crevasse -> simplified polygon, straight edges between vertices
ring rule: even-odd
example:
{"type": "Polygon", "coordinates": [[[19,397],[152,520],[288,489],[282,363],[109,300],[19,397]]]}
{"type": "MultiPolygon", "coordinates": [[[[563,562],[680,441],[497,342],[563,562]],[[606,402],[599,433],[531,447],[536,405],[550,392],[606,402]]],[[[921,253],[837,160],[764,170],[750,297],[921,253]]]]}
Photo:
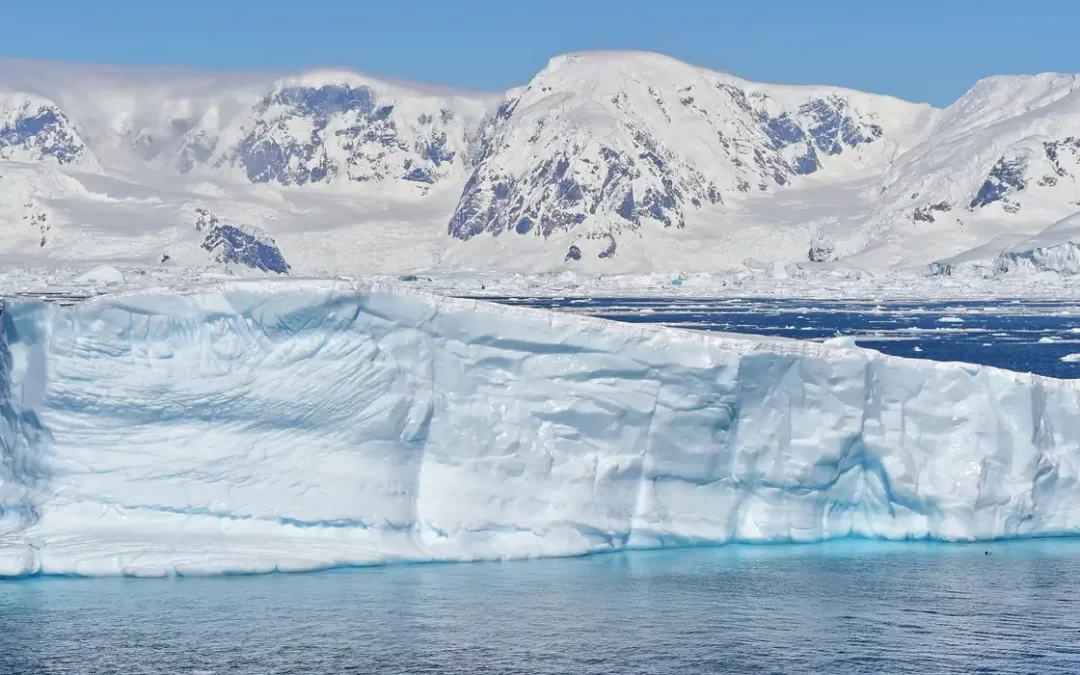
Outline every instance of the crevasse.
{"type": "Polygon", "coordinates": [[[854,347],[692,332],[439,297],[395,286],[282,280],[102,297],[68,307],[19,301],[5,307],[0,355],[0,574],[156,575],[283,571],[404,561],[500,559],[729,542],[807,542],[847,536],[954,541],[1080,533],[1080,392],[1076,383],[975,366],[901,359],[854,347]]]}

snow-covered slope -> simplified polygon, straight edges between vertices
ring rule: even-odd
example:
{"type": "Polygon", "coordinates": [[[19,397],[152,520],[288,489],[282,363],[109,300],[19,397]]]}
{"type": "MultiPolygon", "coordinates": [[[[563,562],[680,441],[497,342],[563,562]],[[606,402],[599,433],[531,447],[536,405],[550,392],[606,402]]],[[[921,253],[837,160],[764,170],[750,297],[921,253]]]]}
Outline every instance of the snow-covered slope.
{"type": "Polygon", "coordinates": [[[883,240],[894,239],[887,262],[913,257],[946,259],[971,249],[984,248],[983,255],[997,253],[1012,240],[1033,235],[1055,221],[1080,210],[1080,75],[1045,74],[1036,76],[995,77],[982,80],[953,105],[944,110],[918,146],[898,157],[883,179],[879,215],[892,229],[883,240]]]}
{"type": "Polygon", "coordinates": [[[1046,271],[1069,274],[1080,274],[1080,214],[1075,214],[1055,223],[1037,235],[1013,245],[1004,250],[995,261],[996,270],[1003,273],[1018,271],[1039,272],[1046,271]]]}
{"type": "Polygon", "coordinates": [[[1076,383],[971,366],[897,359],[853,347],[690,332],[436,297],[393,287],[287,281],[103,297],[70,307],[19,302],[4,309],[0,357],[0,573],[129,574],[144,575],[291,570],[406,560],[474,560],[739,541],[784,542],[851,536],[964,540],[1080,533],[1080,389],[1076,383]]]}
{"type": "Polygon", "coordinates": [[[209,250],[197,224],[203,212],[275,249],[293,274],[390,273],[425,271],[577,272],[591,274],[726,270],[796,263],[812,266],[919,270],[928,263],[995,259],[1003,250],[1080,209],[1080,76],[1055,74],[988,78],[946,110],[832,87],[757,84],[645,52],[600,52],[558,56],[526,85],[503,94],[473,94],[380,79],[341,69],[255,73],[208,73],[176,69],[79,66],[12,60],[0,61],[0,183],[20,187],[0,192],[0,261],[48,264],[126,264],[249,269],[243,258],[209,250]],[[31,237],[25,224],[45,217],[49,232],[31,237]]]}

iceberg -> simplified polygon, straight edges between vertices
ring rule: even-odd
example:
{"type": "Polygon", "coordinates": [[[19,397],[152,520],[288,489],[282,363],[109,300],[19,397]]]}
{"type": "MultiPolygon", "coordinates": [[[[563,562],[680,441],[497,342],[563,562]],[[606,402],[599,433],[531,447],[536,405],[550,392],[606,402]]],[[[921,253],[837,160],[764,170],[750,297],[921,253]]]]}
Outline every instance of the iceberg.
{"type": "Polygon", "coordinates": [[[438,296],[404,285],[306,280],[232,282],[185,290],[150,290],[102,296],[66,306],[22,299],[3,308],[0,362],[0,575],[173,575],[291,571],[398,562],[492,560],[736,542],[807,542],[846,537],[962,541],[1080,534],[1080,384],[980,366],[890,357],[837,340],[828,344],[689,331],[438,296]]]}

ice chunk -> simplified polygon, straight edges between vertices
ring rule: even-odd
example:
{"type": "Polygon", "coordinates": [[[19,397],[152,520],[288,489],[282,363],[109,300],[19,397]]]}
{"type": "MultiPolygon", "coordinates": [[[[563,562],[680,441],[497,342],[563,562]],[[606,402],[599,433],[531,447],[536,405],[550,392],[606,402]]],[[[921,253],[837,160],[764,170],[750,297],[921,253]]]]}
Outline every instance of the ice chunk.
{"type": "Polygon", "coordinates": [[[152,575],[297,570],[398,561],[501,559],[726,542],[805,542],[848,536],[956,541],[1080,532],[1080,384],[989,368],[888,357],[869,350],[787,340],[715,335],[427,295],[409,286],[298,281],[233,283],[189,291],[104,296],[67,307],[20,301],[4,309],[0,357],[0,574],[152,575]]]}
{"type": "Polygon", "coordinates": [[[113,267],[107,265],[103,265],[94,268],[78,276],[75,281],[82,284],[107,285],[123,284],[125,279],[122,273],[113,267]]]}

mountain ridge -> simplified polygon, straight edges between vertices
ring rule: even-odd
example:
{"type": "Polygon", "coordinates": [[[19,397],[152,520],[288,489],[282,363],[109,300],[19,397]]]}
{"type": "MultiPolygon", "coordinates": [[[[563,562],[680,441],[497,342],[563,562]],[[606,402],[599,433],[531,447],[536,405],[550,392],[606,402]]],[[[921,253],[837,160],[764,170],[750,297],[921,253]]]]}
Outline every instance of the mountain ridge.
{"type": "Polygon", "coordinates": [[[198,209],[210,211],[281,246],[282,270],[323,271],[462,269],[625,271],[730,269],[765,256],[784,263],[881,268],[920,266],[975,250],[1002,236],[1032,236],[1080,208],[1080,76],[1056,73],[983,78],[947,109],[834,86],[760,84],[648,52],[600,51],[555,56],[530,82],[503,94],[467,92],[379,78],[340,68],[220,73],[169,67],[95,66],[0,60],[0,187],[18,181],[0,210],[0,226],[15,228],[46,218],[52,232],[34,247],[20,234],[0,257],[103,260],[118,255],[152,264],[220,264],[206,257],[194,227],[198,209]],[[33,111],[15,105],[20,99],[36,101],[33,111]]]}

